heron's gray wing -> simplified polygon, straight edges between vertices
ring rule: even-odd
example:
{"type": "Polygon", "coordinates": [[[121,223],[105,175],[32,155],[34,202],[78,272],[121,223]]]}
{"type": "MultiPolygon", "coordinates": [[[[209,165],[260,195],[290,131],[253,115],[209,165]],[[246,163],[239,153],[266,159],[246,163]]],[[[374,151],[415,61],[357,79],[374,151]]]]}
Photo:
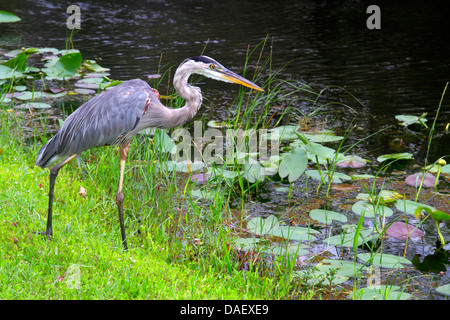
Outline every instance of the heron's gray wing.
{"type": "Polygon", "coordinates": [[[135,128],[148,107],[151,99],[157,99],[152,89],[145,81],[139,80],[130,80],[119,85],[94,97],[81,106],[68,117],[61,128],[57,133],[46,145],[42,147],[36,163],[46,165],[56,156],[58,159],[75,154],[79,154],[84,151],[94,147],[112,144],[116,143],[129,132],[135,128]]]}

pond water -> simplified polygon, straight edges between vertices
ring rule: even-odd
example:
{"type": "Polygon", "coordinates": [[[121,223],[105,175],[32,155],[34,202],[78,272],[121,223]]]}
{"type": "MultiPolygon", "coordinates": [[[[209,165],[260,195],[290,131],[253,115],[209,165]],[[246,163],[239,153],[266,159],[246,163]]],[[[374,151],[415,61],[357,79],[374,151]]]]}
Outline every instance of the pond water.
{"type": "MultiPolygon", "coordinates": [[[[450,20],[442,8],[444,2],[409,1],[408,4],[386,2],[381,5],[381,30],[370,30],[366,27],[367,13],[367,2],[363,1],[207,1],[76,1],[81,10],[81,30],[72,36],[74,45],[86,59],[95,59],[103,66],[111,69],[111,78],[123,80],[146,77],[158,72],[158,65],[176,65],[188,57],[204,53],[216,59],[233,71],[242,71],[248,49],[252,49],[268,37],[268,42],[272,47],[272,69],[284,68],[278,77],[289,79],[299,79],[318,88],[334,85],[345,88],[364,104],[352,106],[357,110],[356,124],[362,128],[364,137],[392,124],[397,129],[387,130],[364,142],[363,147],[368,157],[374,159],[381,154],[397,152],[390,143],[394,137],[402,137],[405,133],[393,117],[399,114],[420,115],[427,111],[428,123],[432,123],[445,85],[450,78],[450,20]]],[[[0,0],[0,8],[14,13],[23,19],[17,23],[0,25],[0,47],[10,49],[21,47],[48,47],[65,48],[68,35],[65,25],[67,17],[66,6],[59,1],[10,1],[0,0]]],[[[450,94],[446,94],[436,126],[436,133],[432,143],[429,160],[434,161],[442,156],[450,154],[450,133],[444,133],[445,125],[450,122],[450,94]]],[[[215,104],[205,104],[203,111],[208,117],[220,120],[224,113],[213,108],[222,101],[233,101],[237,88],[207,80],[203,87],[203,94],[215,104]]],[[[421,138],[404,144],[400,151],[413,153],[417,163],[422,163],[426,153],[427,139],[421,138]]],[[[272,196],[269,190],[261,196],[259,209],[267,212],[266,201],[272,196]]],[[[432,254],[431,240],[421,248],[421,255],[432,254]]],[[[355,117],[341,109],[337,116],[350,121],[355,117]]],[[[448,231],[443,226],[444,238],[449,239],[448,231]]]]}

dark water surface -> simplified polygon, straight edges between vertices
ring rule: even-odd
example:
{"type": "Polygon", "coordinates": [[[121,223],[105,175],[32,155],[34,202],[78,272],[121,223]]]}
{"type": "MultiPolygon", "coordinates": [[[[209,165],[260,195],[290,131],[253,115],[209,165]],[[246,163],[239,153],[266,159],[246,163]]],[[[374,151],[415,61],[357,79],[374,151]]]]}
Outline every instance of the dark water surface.
{"type": "MultiPolygon", "coordinates": [[[[162,64],[176,65],[187,57],[204,53],[215,58],[231,69],[239,72],[243,67],[248,48],[253,49],[268,36],[273,50],[273,70],[288,65],[280,76],[297,79],[321,87],[336,85],[347,89],[365,104],[357,107],[359,123],[370,134],[389,124],[395,124],[394,116],[398,114],[419,115],[427,111],[429,120],[433,118],[446,82],[450,80],[450,21],[447,14],[445,1],[411,1],[392,4],[388,2],[379,4],[381,11],[381,30],[369,30],[366,25],[368,1],[204,1],[76,1],[81,10],[81,30],[73,36],[73,43],[85,58],[98,60],[101,65],[112,69],[112,78],[124,80],[144,77],[156,73],[162,55],[162,64]]],[[[67,19],[66,8],[73,3],[69,1],[0,1],[0,8],[14,12],[22,18],[22,22],[0,25],[0,38],[3,48],[7,43],[10,48],[39,46],[65,48],[68,35],[65,25],[67,19]]],[[[209,81],[204,90],[207,97],[216,101],[224,96],[229,97],[234,94],[232,87],[209,81]]],[[[450,153],[450,135],[437,134],[431,150],[435,158],[450,153]]],[[[442,132],[450,118],[449,93],[439,116],[438,132],[442,132]]],[[[385,133],[371,143],[386,153],[396,151],[383,148],[392,137],[385,133]]]]}
{"type": "MultiPolygon", "coordinates": [[[[375,2],[381,7],[381,30],[369,30],[366,26],[368,1],[254,1],[75,1],[36,1],[26,0],[10,1],[0,0],[0,10],[10,11],[21,17],[23,21],[12,24],[0,24],[0,47],[11,49],[19,47],[48,47],[65,48],[68,35],[65,24],[67,18],[66,7],[76,3],[81,9],[81,30],[73,36],[74,45],[86,59],[95,59],[103,66],[111,69],[111,78],[123,80],[138,78],[146,79],[147,75],[157,73],[162,55],[162,64],[176,65],[188,57],[204,53],[216,59],[238,74],[243,68],[248,48],[252,49],[269,36],[268,40],[272,47],[272,68],[277,69],[286,66],[280,74],[281,78],[298,79],[321,88],[331,85],[343,87],[363,102],[364,106],[352,105],[358,112],[356,123],[368,134],[395,123],[394,116],[398,114],[418,115],[428,111],[428,120],[431,125],[445,85],[450,79],[450,18],[445,1],[375,2]]],[[[405,132],[400,128],[395,131],[388,131],[364,143],[363,148],[373,151],[375,157],[386,152],[413,152],[418,160],[424,157],[427,141],[413,140],[410,145],[406,139],[402,150],[394,150],[387,147],[394,136],[401,137],[405,132]]],[[[450,122],[450,91],[446,96],[440,113],[432,146],[430,161],[450,153],[450,133],[443,133],[446,124],[450,122]]],[[[234,100],[236,87],[207,80],[202,92],[217,106],[220,99],[234,100]]],[[[422,255],[432,250],[432,245],[422,246],[422,255]]],[[[221,112],[210,109],[210,113],[221,112]]]]}

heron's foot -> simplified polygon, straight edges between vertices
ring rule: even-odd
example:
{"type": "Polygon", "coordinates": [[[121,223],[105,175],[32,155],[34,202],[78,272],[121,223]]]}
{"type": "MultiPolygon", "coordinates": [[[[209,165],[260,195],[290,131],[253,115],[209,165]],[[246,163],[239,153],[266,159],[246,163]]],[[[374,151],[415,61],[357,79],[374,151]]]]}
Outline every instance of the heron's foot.
{"type": "Polygon", "coordinates": [[[50,231],[48,230],[40,232],[37,231],[33,232],[35,234],[47,236],[47,239],[50,240],[51,240],[51,239],[53,235],[51,229],[50,231]]]}

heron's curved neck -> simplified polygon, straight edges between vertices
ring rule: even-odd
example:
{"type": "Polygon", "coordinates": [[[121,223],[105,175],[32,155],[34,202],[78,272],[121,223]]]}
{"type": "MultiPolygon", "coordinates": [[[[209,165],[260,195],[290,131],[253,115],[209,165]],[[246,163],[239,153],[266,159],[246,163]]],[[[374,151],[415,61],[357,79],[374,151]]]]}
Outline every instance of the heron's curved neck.
{"type": "Polygon", "coordinates": [[[186,102],[186,103],[182,108],[173,110],[174,114],[176,114],[180,124],[193,118],[200,108],[202,103],[202,96],[200,88],[191,85],[187,82],[191,73],[187,68],[183,68],[181,65],[177,70],[174,77],[174,87],[177,92],[186,102]]]}

